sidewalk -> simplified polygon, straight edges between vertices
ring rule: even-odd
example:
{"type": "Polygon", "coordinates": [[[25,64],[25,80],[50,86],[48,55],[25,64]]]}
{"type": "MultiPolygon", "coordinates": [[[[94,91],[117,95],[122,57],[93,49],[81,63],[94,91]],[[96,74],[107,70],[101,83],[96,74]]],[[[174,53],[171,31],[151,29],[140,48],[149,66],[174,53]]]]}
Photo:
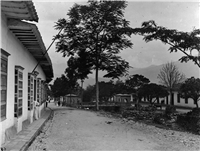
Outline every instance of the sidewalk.
{"type": "Polygon", "coordinates": [[[25,129],[20,132],[16,135],[4,145],[3,144],[3,148],[5,148],[5,151],[23,151],[27,150],[27,149],[34,140],[38,135],[40,131],[46,122],[52,116],[50,115],[54,112],[49,108],[45,108],[42,113],[41,118],[37,120],[32,123],[25,129]]]}

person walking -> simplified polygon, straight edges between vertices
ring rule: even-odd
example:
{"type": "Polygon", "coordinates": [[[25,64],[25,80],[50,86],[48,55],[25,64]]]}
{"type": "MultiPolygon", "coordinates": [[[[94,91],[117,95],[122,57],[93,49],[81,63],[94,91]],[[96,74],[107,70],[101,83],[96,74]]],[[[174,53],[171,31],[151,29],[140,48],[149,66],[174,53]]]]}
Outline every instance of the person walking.
{"type": "Polygon", "coordinates": [[[33,105],[34,109],[34,119],[37,120],[38,118],[38,112],[37,108],[39,108],[37,106],[39,105],[37,101],[35,100],[33,105]]]}
{"type": "Polygon", "coordinates": [[[48,107],[49,100],[47,98],[46,103],[46,107],[48,107]]]}

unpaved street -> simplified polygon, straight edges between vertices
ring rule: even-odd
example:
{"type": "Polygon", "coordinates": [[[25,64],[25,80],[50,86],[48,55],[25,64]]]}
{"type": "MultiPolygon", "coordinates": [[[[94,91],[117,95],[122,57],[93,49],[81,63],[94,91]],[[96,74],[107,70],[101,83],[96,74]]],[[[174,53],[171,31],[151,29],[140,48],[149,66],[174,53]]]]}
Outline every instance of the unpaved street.
{"type": "Polygon", "coordinates": [[[99,150],[163,150],[199,150],[199,146],[198,142],[200,141],[199,136],[192,135],[188,134],[186,135],[187,139],[193,139],[193,141],[184,143],[185,139],[181,140],[185,135],[181,132],[172,132],[168,130],[161,130],[158,128],[152,126],[148,126],[132,121],[128,122],[120,118],[116,118],[102,114],[99,112],[97,113],[92,111],[84,110],[80,110],[71,108],[61,107],[55,107],[52,102],[51,106],[54,111],[54,118],[47,123],[43,131],[33,143],[29,150],[78,150],[92,150],[90,151],[99,150]]]}

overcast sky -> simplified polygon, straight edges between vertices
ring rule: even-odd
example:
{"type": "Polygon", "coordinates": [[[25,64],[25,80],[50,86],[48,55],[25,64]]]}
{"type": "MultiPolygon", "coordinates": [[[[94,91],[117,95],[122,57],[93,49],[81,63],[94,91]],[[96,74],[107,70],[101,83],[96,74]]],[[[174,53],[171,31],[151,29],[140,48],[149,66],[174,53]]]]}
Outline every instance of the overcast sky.
{"type": "MultiPolygon", "coordinates": [[[[141,27],[142,22],[146,21],[153,20],[159,25],[172,29],[176,29],[182,31],[191,31],[195,28],[199,28],[200,21],[199,16],[200,16],[199,7],[200,6],[198,0],[183,1],[177,0],[158,2],[149,1],[128,1],[128,5],[125,11],[125,18],[130,22],[130,26],[134,28],[137,27],[141,27]]],[[[157,41],[146,43],[143,41],[141,36],[132,35],[131,39],[134,45],[132,49],[127,49],[122,51],[120,55],[127,61],[129,62],[132,67],[143,68],[152,65],[159,65],[171,61],[177,61],[183,54],[179,52],[175,53],[169,53],[168,46],[162,43],[157,41]]],[[[70,7],[72,7],[75,2],[85,4],[87,1],[63,0],[33,0],[35,7],[39,17],[39,22],[37,25],[44,41],[46,47],[47,49],[52,41],[53,36],[59,32],[53,28],[56,21],[61,18],[67,18],[67,13],[70,7]]],[[[63,70],[63,73],[66,66],[67,58],[63,58],[61,53],[57,53],[55,49],[55,45],[52,45],[51,49],[48,52],[53,64],[54,68],[55,68],[56,64],[63,64],[59,70],[63,70]]],[[[57,70],[59,69],[54,69],[54,73],[57,70]]]]}

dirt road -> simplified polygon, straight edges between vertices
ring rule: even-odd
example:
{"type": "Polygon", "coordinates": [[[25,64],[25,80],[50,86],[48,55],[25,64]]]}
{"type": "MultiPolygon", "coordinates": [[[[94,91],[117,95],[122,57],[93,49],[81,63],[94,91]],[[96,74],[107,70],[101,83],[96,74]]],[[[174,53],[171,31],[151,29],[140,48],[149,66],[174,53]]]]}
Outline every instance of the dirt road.
{"type": "MultiPolygon", "coordinates": [[[[54,111],[54,116],[52,120],[47,123],[46,128],[43,133],[41,133],[29,149],[30,150],[55,150],[59,151],[61,150],[65,151],[70,150],[85,150],[89,151],[104,150],[144,150],[165,150],[169,151],[176,150],[199,150],[197,142],[198,136],[193,136],[195,135],[188,136],[195,140],[194,145],[185,145],[182,141],[178,139],[173,139],[173,135],[172,137],[167,134],[171,131],[166,132],[162,132],[168,130],[160,130],[154,127],[149,127],[144,124],[139,123],[131,121],[128,122],[118,118],[109,117],[104,114],[97,113],[95,112],[63,107],[52,107],[54,111]]],[[[175,136],[180,134],[180,139],[184,136],[178,132],[173,132],[175,136]]]]}

